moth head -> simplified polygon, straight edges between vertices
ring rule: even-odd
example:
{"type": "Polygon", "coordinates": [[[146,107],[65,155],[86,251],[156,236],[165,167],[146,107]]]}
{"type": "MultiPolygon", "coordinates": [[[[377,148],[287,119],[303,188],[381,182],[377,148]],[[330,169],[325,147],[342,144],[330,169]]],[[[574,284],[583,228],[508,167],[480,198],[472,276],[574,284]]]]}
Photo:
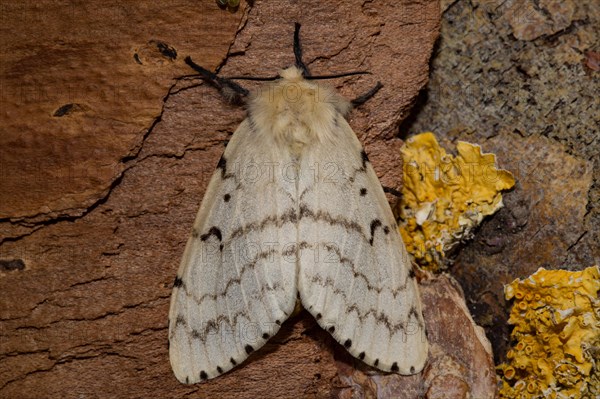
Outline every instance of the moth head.
{"type": "Polygon", "coordinates": [[[279,74],[280,77],[289,81],[296,82],[303,80],[304,80],[304,77],[302,72],[299,68],[295,66],[292,66],[282,70],[279,74]]]}
{"type": "Polygon", "coordinates": [[[345,116],[351,108],[349,102],[327,85],[323,85],[313,80],[312,76],[306,76],[304,70],[297,66],[291,66],[284,69],[279,72],[279,78],[271,87],[269,99],[278,111],[283,109],[292,110],[297,114],[310,115],[315,120],[325,123],[324,119],[332,121],[336,113],[340,113],[345,116]]]}

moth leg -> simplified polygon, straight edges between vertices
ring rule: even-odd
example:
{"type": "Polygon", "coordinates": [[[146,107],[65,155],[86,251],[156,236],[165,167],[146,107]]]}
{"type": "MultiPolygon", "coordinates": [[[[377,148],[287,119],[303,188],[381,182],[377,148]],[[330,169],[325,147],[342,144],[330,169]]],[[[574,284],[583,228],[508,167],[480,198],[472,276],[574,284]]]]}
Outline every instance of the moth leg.
{"type": "Polygon", "coordinates": [[[354,107],[357,107],[363,104],[375,95],[383,86],[381,82],[377,82],[377,84],[368,91],[352,100],[351,103],[354,107]]]}
{"type": "Polygon", "coordinates": [[[305,78],[311,76],[308,68],[302,59],[302,50],[300,42],[299,32],[301,27],[300,23],[296,22],[295,25],[294,37],[294,41],[293,45],[294,47],[295,63],[296,67],[302,71],[302,74],[305,78]]]}
{"type": "Polygon", "coordinates": [[[242,103],[244,99],[249,95],[249,91],[240,85],[229,79],[223,78],[218,76],[214,73],[198,65],[192,61],[191,57],[185,57],[185,62],[196,71],[198,72],[203,79],[218,89],[221,93],[229,102],[237,104],[242,103]]]}

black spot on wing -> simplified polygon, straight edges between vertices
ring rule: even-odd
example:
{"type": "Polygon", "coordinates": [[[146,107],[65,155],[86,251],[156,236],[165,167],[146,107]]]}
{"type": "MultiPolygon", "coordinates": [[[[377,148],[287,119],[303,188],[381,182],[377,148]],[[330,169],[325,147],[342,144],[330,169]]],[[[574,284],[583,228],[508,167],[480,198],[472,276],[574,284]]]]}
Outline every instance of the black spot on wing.
{"type": "Polygon", "coordinates": [[[262,338],[266,340],[270,337],[269,334],[265,333],[263,333],[262,336],[262,338]]]}
{"type": "Polygon", "coordinates": [[[319,312],[316,316],[316,320],[320,320],[322,318],[322,314],[320,313],[319,312]]]}
{"type": "Polygon", "coordinates": [[[281,321],[279,320],[277,320],[275,321],[277,325],[281,325],[281,321]]]}
{"type": "Polygon", "coordinates": [[[227,170],[226,169],[227,161],[224,156],[225,155],[222,155],[219,160],[217,165],[217,169],[227,170]]]}
{"type": "Polygon", "coordinates": [[[394,362],[391,367],[391,371],[394,372],[398,372],[399,370],[397,362],[394,362]]]}
{"type": "Polygon", "coordinates": [[[335,332],[335,328],[336,327],[332,326],[328,328],[329,333],[333,334],[335,332]]]}
{"type": "Polygon", "coordinates": [[[413,267],[411,265],[411,268],[409,270],[409,278],[411,279],[415,279],[415,272],[413,267]]]}
{"type": "Polygon", "coordinates": [[[237,364],[237,363],[234,358],[230,358],[230,361],[233,366],[236,366],[237,364]]]}
{"type": "Polygon", "coordinates": [[[246,345],[244,348],[247,354],[251,354],[254,350],[254,348],[250,345],[246,345]]]}
{"type": "Polygon", "coordinates": [[[229,194],[225,194],[223,198],[223,199],[225,202],[229,202],[230,198],[231,200],[231,195],[229,194]]]}
{"type": "Polygon", "coordinates": [[[189,384],[189,378],[190,377],[186,376],[185,383],[188,384],[189,384]]]}
{"type": "Polygon", "coordinates": [[[410,373],[414,374],[415,373],[415,369],[414,366],[411,366],[410,369],[410,373]]]}
{"type": "Polygon", "coordinates": [[[183,280],[178,276],[176,276],[173,286],[177,288],[182,287],[183,285],[183,280]]]}
{"type": "Polygon", "coordinates": [[[377,367],[379,363],[379,359],[375,359],[374,363],[372,364],[376,367],[377,367]]]}
{"type": "Polygon", "coordinates": [[[360,191],[360,196],[366,196],[367,192],[367,189],[365,188],[361,188],[360,191]]]}
{"type": "Polygon", "coordinates": [[[388,235],[390,231],[390,230],[388,226],[384,226],[383,229],[385,235],[388,235]]]}
{"type": "Polygon", "coordinates": [[[217,372],[220,374],[224,373],[223,372],[222,368],[219,366],[217,366],[217,372]]]}
{"type": "Polygon", "coordinates": [[[222,234],[220,230],[220,229],[215,226],[212,226],[207,233],[204,234],[200,237],[202,241],[205,241],[213,235],[220,241],[222,241],[222,234]]]}
{"type": "Polygon", "coordinates": [[[201,371],[200,374],[200,379],[203,380],[207,380],[208,378],[208,376],[206,372],[205,371],[201,371]]]}
{"type": "Polygon", "coordinates": [[[361,352],[358,357],[360,360],[364,360],[365,356],[365,352],[361,352]]]}
{"type": "Polygon", "coordinates": [[[349,339],[347,339],[344,343],[344,347],[347,349],[351,347],[352,345],[352,341],[349,339]]]}

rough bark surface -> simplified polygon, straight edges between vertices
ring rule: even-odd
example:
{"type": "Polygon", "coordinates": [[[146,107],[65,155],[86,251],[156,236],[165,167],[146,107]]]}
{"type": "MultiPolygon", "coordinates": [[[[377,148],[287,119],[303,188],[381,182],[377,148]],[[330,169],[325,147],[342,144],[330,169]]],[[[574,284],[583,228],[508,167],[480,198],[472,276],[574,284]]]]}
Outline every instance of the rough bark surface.
{"type": "MultiPolygon", "coordinates": [[[[234,13],[219,9],[213,1],[182,0],[165,4],[93,1],[75,4],[53,1],[2,4],[2,106],[0,223],[0,397],[86,398],[209,397],[232,398],[331,397],[340,393],[344,367],[354,370],[354,359],[336,360],[337,353],[345,353],[305,312],[285,323],[280,333],[239,368],[204,385],[187,386],[177,383],[170,370],[167,345],[167,313],[173,279],[198,206],[224,145],[244,115],[244,110],[227,105],[213,88],[182,75],[191,73],[182,60],[187,55],[208,68],[219,67],[224,75],[270,75],[293,62],[292,41],[293,22],[302,22],[305,59],[315,74],[367,69],[372,75],[332,81],[348,97],[357,96],[381,79],[385,86],[372,101],[352,113],[350,123],[363,141],[384,184],[397,188],[402,178],[396,130],[428,78],[428,61],[439,30],[439,7],[436,1],[406,1],[389,4],[353,1],[260,1],[245,3],[234,13]]],[[[440,344],[466,367],[456,379],[472,391],[485,362],[485,341],[479,339],[477,369],[460,357],[469,357],[473,346],[460,347],[457,343],[440,344]]],[[[430,316],[446,291],[424,288],[425,301],[430,316]]],[[[443,331],[432,325],[429,331],[443,343],[443,331]]],[[[468,313],[459,315],[467,331],[472,331],[468,313]]],[[[421,392],[428,387],[420,376],[414,376],[421,392]]],[[[386,389],[380,388],[377,395],[387,397],[386,389]]]]}
{"type": "Polygon", "coordinates": [[[422,398],[429,399],[464,399],[468,398],[491,399],[496,396],[496,379],[491,346],[482,328],[474,323],[468,310],[459,284],[450,275],[442,275],[435,277],[426,274],[421,281],[421,294],[424,305],[424,313],[430,347],[428,362],[424,370],[419,374],[412,376],[387,375],[376,373],[366,367],[350,367],[353,359],[341,348],[337,349],[340,387],[337,397],[341,399],[366,398],[383,398],[406,399],[422,398]]]}
{"type": "Polygon", "coordinates": [[[474,241],[461,250],[451,271],[464,288],[468,303],[477,323],[484,326],[492,342],[497,361],[502,360],[506,353],[509,333],[507,324],[508,310],[503,293],[503,285],[517,278],[525,278],[540,267],[578,270],[600,263],[600,149],[598,129],[600,122],[600,98],[598,94],[600,30],[600,2],[511,0],[507,1],[466,1],[445,1],[440,40],[433,57],[431,79],[421,98],[419,108],[402,126],[403,133],[434,131],[446,142],[461,140],[481,144],[484,151],[497,153],[500,166],[513,172],[518,181],[515,190],[504,195],[504,208],[483,224],[474,241]]]}

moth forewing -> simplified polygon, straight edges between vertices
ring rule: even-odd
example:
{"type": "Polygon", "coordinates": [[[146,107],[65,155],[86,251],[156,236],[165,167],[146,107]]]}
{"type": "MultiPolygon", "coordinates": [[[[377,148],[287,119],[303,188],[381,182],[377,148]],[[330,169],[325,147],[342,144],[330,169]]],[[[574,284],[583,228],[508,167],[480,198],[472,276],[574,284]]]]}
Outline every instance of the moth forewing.
{"type": "Polygon", "coordinates": [[[418,289],[410,263],[384,192],[360,143],[344,117],[350,108],[349,102],[327,87],[305,79],[300,69],[293,67],[281,71],[281,78],[254,94],[248,104],[248,115],[233,135],[210,182],[196,219],[174,284],[169,319],[170,358],[176,377],[183,383],[194,383],[215,377],[238,365],[268,340],[292,312],[297,297],[323,328],[357,358],[381,370],[410,374],[420,371],[424,366],[428,349],[418,289]],[[246,167],[257,163],[273,173],[245,174],[246,167]],[[333,164],[336,174],[324,169],[333,164]]]}

